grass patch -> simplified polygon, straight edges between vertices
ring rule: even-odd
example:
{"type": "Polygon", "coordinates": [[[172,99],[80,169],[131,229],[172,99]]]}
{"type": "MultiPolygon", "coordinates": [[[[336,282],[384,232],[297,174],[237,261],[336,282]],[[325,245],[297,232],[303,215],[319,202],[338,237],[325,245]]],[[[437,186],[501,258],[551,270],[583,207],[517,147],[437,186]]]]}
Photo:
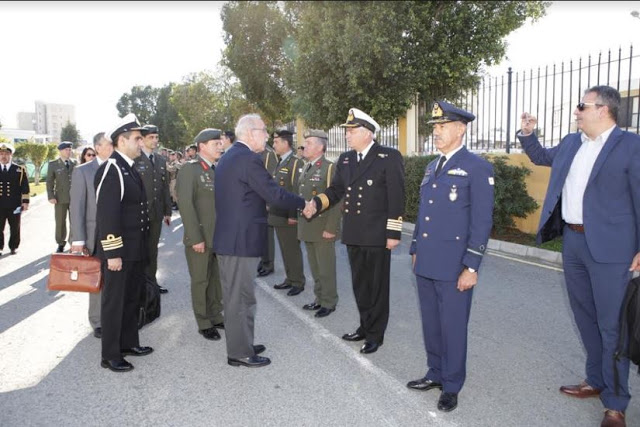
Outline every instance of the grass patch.
{"type": "Polygon", "coordinates": [[[491,234],[491,238],[494,239],[529,246],[536,247],[557,252],[562,252],[562,238],[557,238],[551,241],[546,242],[541,245],[536,244],[536,235],[525,233],[513,228],[509,228],[500,233],[494,230],[491,234]]]}
{"type": "Polygon", "coordinates": [[[29,183],[30,195],[30,197],[34,197],[38,195],[46,192],[46,182],[41,180],[37,186],[32,182],[29,183]]]}

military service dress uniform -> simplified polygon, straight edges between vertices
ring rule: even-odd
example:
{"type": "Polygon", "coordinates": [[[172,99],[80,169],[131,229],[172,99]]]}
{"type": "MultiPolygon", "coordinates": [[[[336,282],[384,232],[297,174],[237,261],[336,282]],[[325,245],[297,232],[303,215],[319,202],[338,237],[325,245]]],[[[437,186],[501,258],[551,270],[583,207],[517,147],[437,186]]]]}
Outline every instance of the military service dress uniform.
{"type": "Polygon", "coordinates": [[[133,166],[133,160],[124,158],[117,149],[107,161],[102,164],[96,172],[95,181],[97,209],[96,215],[98,250],[97,254],[102,259],[104,278],[101,306],[102,346],[102,360],[122,360],[121,349],[139,348],[138,321],[138,309],[140,300],[143,272],[147,250],[149,223],[147,199],[141,177],[133,166]],[[107,268],[108,260],[114,258],[122,258],[122,270],[113,272],[107,268]]]}
{"type": "Polygon", "coordinates": [[[64,248],[68,237],[67,228],[67,219],[69,211],[71,182],[72,172],[77,163],[75,160],[71,159],[65,161],[60,158],[49,162],[46,183],[48,199],[56,199],[56,204],[54,205],[55,217],[55,238],[58,246],[64,248]]]}
{"type": "MultiPolygon", "coordinates": [[[[314,281],[315,300],[311,307],[304,306],[309,309],[319,309],[323,308],[333,311],[338,301],[336,278],[336,264],[335,243],[340,237],[341,210],[342,204],[338,203],[322,213],[309,220],[300,215],[298,222],[298,239],[305,242],[308,260],[314,281]],[[332,240],[323,238],[323,231],[336,235],[332,240]]],[[[323,192],[330,186],[335,170],[335,165],[326,159],[324,155],[318,159],[306,165],[300,177],[299,186],[299,195],[306,200],[310,200],[317,195],[323,192]]]]}
{"type": "MultiPolygon", "coordinates": [[[[267,234],[267,252],[262,257],[258,267],[258,276],[266,276],[274,271],[275,246],[274,237],[274,228],[270,225],[268,225],[267,234]]],[[[277,156],[271,147],[267,145],[264,150],[260,153],[261,158],[266,170],[267,170],[272,177],[274,173],[279,161],[277,156]]]]}
{"type": "Polygon", "coordinates": [[[190,161],[182,167],[177,179],[176,191],[180,199],[179,209],[184,228],[183,240],[188,267],[191,278],[191,291],[193,310],[200,331],[206,330],[223,323],[223,315],[222,291],[216,255],[213,249],[213,240],[216,217],[215,206],[214,167],[199,156],[194,160],[190,161]],[[206,243],[204,253],[196,253],[191,246],[202,242],[206,243]]]}
{"type": "Polygon", "coordinates": [[[162,230],[162,223],[165,216],[171,216],[171,205],[169,189],[169,172],[168,172],[165,159],[161,156],[155,153],[148,155],[143,152],[135,160],[134,168],[135,167],[143,182],[147,198],[149,213],[150,229],[148,237],[149,241],[147,246],[148,254],[148,263],[145,268],[145,275],[157,284],[156,276],[157,268],[158,246],[162,230]]]}
{"type": "MultiPolygon", "coordinates": [[[[479,269],[491,231],[494,200],[494,184],[493,167],[488,161],[470,152],[462,145],[447,154],[447,159],[442,155],[427,166],[420,188],[420,204],[409,254],[415,255],[414,271],[417,284],[428,370],[422,382],[437,385],[446,393],[458,394],[466,378],[467,329],[474,287],[463,291],[458,290],[458,278],[465,268],[474,273],[479,269]]],[[[471,122],[475,116],[450,104],[440,101],[434,109],[432,123],[444,123],[451,121],[471,122]]]]}
{"type": "MultiPolygon", "coordinates": [[[[305,283],[305,278],[303,270],[303,264],[302,253],[297,235],[297,224],[289,224],[288,219],[298,220],[298,213],[296,209],[288,210],[269,205],[268,225],[273,226],[280,246],[286,277],[282,285],[277,285],[282,289],[290,287],[294,288],[296,293],[304,289],[305,283]]],[[[291,150],[288,156],[280,160],[273,173],[273,177],[277,184],[287,191],[297,194],[298,190],[298,182],[300,174],[299,169],[302,165],[302,161],[292,154],[291,150]]]]}
{"type": "Polygon", "coordinates": [[[4,230],[6,220],[9,223],[10,235],[8,246],[12,254],[17,249],[20,243],[20,231],[21,209],[22,204],[29,203],[29,186],[27,172],[25,168],[14,163],[10,163],[7,165],[0,164],[0,253],[4,247],[4,230]]]}
{"type": "MultiPolygon", "coordinates": [[[[321,212],[338,203],[343,199],[343,221],[342,242],[346,244],[351,268],[353,289],[360,316],[360,325],[355,333],[343,336],[343,338],[352,341],[366,339],[365,345],[373,342],[374,350],[382,344],[388,321],[389,311],[390,251],[387,247],[387,239],[401,240],[402,223],[405,201],[404,170],[402,155],[395,149],[382,146],[374,140],[366,156],[359,161],[358,153],[353,149],[340,155],[336,164],[336,173],[332,184],[325,191],[314,198],[318,211],[321,212]]],[[[362,126],[372,131],[379,130],[379,125],[369,116],[354,108],[350,112],[346,123],[340,126],[351,127],[362,126]]]]}

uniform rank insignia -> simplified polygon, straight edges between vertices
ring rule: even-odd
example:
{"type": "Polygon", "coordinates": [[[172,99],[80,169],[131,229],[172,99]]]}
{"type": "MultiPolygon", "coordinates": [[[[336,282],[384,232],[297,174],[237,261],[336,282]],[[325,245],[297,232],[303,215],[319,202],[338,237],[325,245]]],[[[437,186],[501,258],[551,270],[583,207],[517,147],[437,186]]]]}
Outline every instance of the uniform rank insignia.
{"type": "Polygon", "coordinates": [[[345,157],[344,161],[343,159],[343,164],[348,164],[349,160],[348,157],[345,157]]]}
{"type": "Polygon", "coordinates": [[[287,168],[282,168],[281,167],[280,172],[287,173],[289,172],[289,169],[287,168]]]}
{"type": "Polygon", "coordinates": [[[457,169],[452,169],[447,172],[448,175],[461,176],[468,176],[468,173],[465,171],[459,168],[455,168],[457,169]]]}
{"type": "Polygon", "coordinates": [[[373,182],[373,180],[367,180],[367,184],[368,186],[372,186],[373,182]]]}
{"type": "Polygon", "coordinates": [[[381,158],[385,158],[389,155],[388,154],[382,153],[378,153],[378,156],[381,158]]]}
{"type": "Polygon", "coordinates": [[[452,185],[451,190],[449,196],[449,198],[451,202],[455,202],[456,201],[458,196],[457,193],[457,187],[456,185],[452,185]]]}
{"type": "Polygon", "coordinates": [[[493,186],[494,184],[494,177],[489,177],[488,179],[489,185],[493,186]]]}

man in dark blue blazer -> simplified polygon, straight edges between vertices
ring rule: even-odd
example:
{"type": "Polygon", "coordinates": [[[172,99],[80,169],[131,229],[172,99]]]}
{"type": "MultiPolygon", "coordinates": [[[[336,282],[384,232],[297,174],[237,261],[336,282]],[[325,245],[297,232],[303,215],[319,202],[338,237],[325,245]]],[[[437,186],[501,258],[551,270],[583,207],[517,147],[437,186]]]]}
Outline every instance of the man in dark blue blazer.
{"type": "Polygon", "coordinates": [[[412,256],[421,312],[424,343],[427,356],[427,373],[423,378],[408,382],[408,388],[425,391],[438,388],[442,390],[438,403],[438,409],[447,412],[457,408],[458,394],[463,386],[466,376],[467,330],[474,287],[478,280],[478,272],[491,231],[494,200],[494,181],[492,165],[486,160],[468,151],[463,145],[467,124],[475,119],[474,115],[443,101],[438,101],[434,106],[430,123],[434,124],[434,142],[441,155],[427,166],[420,188],[420,204],[410,251],[412,256]]]}
{"type": "Polygon", "coordinates": [[[263,345],[253,345],[256,304],[254,289],[255,266],[266,251],[267,233],[267,212],[265,202],[283,209],[305,209],[305,200],[285,190],[276,183],[264,166],[258,153],[264,150],[268,134],[264,123],[259,115],[251,114],[240,118],[235,131],[238,139],[221,158],[215,170],[216,191],[215,196],[216,220],[214,236],[214,250],[218,257],[225,315],[225,330],[228,358],[228,363],[233,366],[259,367],[269,365],[270,359],[257,355],[266,349],[263,345]]]}
{"type": "Polygon", "coordinates": [[[615,388],[614,369],[614,353],[618,340],[619,318],[622,301],[632,271],[640,271],[640,136],[621,130],[616,124],[621,101],[619,92],[609,86],[596,86],[587,90],[574,112],[579,133],[568,134],[556,147],[543,148],[533,133],[537,120],[526,112],[522,114],[522,127],[518,137],[525,151],[534,164],[552,167],[550,180],[542,211],[537,238],[539,244],[563,234],[563,265],[570,305],[587,354],[586,365],[586,378],[581,384],[561,387],[560,391],[567,395],[581,398],[599,396],[606,410],[602,426],[625,426],[624,413],[630,399],[628,384],[629,360],[624,358],[616,363],[619,376],[619,390],[615,388]]]}

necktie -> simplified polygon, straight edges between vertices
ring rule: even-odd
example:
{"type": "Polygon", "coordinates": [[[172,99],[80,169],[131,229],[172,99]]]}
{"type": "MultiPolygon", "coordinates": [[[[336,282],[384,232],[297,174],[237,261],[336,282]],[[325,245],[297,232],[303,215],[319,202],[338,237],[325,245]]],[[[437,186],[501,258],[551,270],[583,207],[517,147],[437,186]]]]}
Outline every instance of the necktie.
{"type": "Polygon", "coordinates": [[[67,160],[65,160],[65,166],[68,171],[69,168],[69,161],[67,160]]]}
{"type": "Polygon", "coordinates": [[[363,154],[362,153],[358,153],[358,163],[362,162],[363,158],[363,154]]]}
{"type": "Polygon", "coordinates": [[[446,160],[446,156],[441,156],[438,163],[435,173],[436,177],[439,174],[446,160]]]}
{"type": "Polygon", "coordinates": [[[154,164],[153,158],[154,156],[155,155],[151,154],[149,155],[149,159],[152,164],[153,166],[154,164]]]}
{"type": "Polygon", "coordinates": [[[3,165],[2,171],[5,172],[7,172],[8,168],[7,169],[7,165],[3,165]]]}
{"type": "Polygon", "coordinates": [[[305,176],[306,175],[310,169],[312,165],[311,163],[308,163],[304,171],[305,176]]]}

